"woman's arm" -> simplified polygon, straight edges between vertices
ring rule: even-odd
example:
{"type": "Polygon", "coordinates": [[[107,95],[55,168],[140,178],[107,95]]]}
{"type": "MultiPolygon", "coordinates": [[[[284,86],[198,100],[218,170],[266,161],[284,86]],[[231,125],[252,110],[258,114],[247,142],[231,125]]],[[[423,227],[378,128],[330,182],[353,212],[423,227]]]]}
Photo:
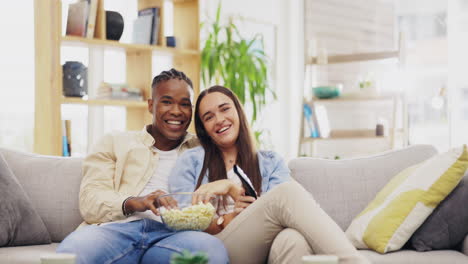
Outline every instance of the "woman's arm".
{"type": "Polygon", "coordinates": [[[192,203],[195,204],[201,202],[207,203],[213,195],[228,195],[232,197],[235,201],[239,199],[240,196],[244,194],[245,190],[240,186],[239,186],[232,181],[228,179],[222,179],[224,180],[219,180],[201,185],[195,192],[196,195],[192,197],[192,203]]]}
{"type": "Polygon", "coordinates": [[[168,178],[169,190],[170,193],[181,192],[193,192],[195,189],[200,171],[200,165],[203,164],[204,153],[198,153],[203,150],[201,150],[197,147],[186,151],[177,159],[175,164],[168,178]]]}
{"type": "Polygon", "coordinates": [[[223,180],[219,180],[205,184],[201,185],[196,191],[197,196],[193,196],[192,203],[208,202],[210,196],[217,195],[228,195],[232,197],[236,202],[235,208],[236,207],[235,211],[224,215],[221,217],[223,218],[221,222],[218,221],[219,218],[214,219],[210,225],[205,231],[210,234],[214,235],[222,231],[243,209],[248,206],[247,203],[252,201],[253,197],[249,197],[243,196],[245,190],[230,180],[225,179],[223,180]]]}
{"type": "Polygon", "coordinates": [[[262,180],[268,179],[268,184],[264,188],[263,192],[267,192],[276,186],[280,184],[291,180],[290,171],[288,167],[281,156],[275,152],[271,151],[263,151],[259,153],[261,153],[262,157],[260,165],[261,167],[261,173],[266,175],[262,175],[262,180]]]}

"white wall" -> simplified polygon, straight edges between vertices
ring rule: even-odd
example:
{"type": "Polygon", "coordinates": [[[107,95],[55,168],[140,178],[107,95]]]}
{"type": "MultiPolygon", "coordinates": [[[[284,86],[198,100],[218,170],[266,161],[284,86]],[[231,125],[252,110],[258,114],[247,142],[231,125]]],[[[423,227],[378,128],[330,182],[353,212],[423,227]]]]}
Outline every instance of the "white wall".
{"type": "Polygon", "coordinates": [[[0,44],[0,136],[0,146],[26,151],[32,151],[33,146],[34,106],[34,28],[33,0],[25,0],[23,1],[13,1],[8,3],[5,7],[0,9],[0,30],[2,37],[0,44]]]}

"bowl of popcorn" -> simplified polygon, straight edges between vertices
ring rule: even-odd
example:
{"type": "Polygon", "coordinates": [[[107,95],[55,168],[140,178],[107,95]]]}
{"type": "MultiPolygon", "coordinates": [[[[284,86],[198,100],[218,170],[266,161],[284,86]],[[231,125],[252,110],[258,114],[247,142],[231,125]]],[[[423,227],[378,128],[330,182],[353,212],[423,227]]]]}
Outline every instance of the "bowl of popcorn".
{"type": "Polygon", "coordinates": [[[158,209],[160,213],[163,223],[169,228],[175,231],[193,230],[202,231],[209,227],[216,213],[217,201],[217,196],[206,196],[190,192],[182,192],[180,193],[172,193],[160,196],[157,200],[158,209]]]}

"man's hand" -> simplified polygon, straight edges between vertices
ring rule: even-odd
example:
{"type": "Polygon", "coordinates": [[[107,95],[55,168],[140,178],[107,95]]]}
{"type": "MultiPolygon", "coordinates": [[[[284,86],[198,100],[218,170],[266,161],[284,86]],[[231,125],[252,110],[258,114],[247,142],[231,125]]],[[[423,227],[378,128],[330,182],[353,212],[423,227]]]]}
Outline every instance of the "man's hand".
{"type": "Polygon", "coordinates": [[[235,207],[234,211],[236,214],[236,215],[240,213],[246,208],[250,205],[256,200],[254,197],[250,196],[239,196],[239,197],[235,202],[235,207]]]}
{"type": "MultiPolygon", "coordinates": [[[[158,190],[145,196],[139,197],[130,198],[126,203],[124,208],[126,212],[130,214],[136,212],[143,212],[147,210],[151,210],[155,215],[159,215],[159,211],[157,209],[158,204],[157,203],[157,198],[167,193],[162,191],[163,190],[158,190]]],[[[177,207],[177,202],[173,199],[169,197],[166,197],[160,200],[161,204],[166,207],[170,207],[174,208],[177,207]]]]}
{"type": "Polygon", "coordinates": [[[213,195],[227,195],[231,196],[235,201],[245,192],[243,188],[237,185],[230,180],[225,179],[223,180],[219,180],[205,184],[201,185],[195,192],[196,195],[192,195],[192,204],[196,204],[200,202],[206,203],[210,200],[213,195]]]}

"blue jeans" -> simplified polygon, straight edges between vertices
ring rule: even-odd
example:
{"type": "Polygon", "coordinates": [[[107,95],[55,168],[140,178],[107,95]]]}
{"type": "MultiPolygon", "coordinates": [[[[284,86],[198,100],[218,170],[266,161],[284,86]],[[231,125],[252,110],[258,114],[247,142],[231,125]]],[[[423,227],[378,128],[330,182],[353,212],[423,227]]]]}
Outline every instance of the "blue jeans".
{"type": "Polygon", "coordinates": [[[168,229],[161,223],[150,219],[144,219],[127,223],[114,223],[101,226],[90,225],[79,229],[67,236],[57,248],[57,252],[62,253],[73,253],[77,255],[77,264],[108,263],[170,263],[171,258],[174,253],[180,253],[184,250],[188,250],[192,253],[203,251],[208,255],[209,263],[229,263],[228,254],[221,240],[204,232],[191,231],[175,232],[168,229]]]}

